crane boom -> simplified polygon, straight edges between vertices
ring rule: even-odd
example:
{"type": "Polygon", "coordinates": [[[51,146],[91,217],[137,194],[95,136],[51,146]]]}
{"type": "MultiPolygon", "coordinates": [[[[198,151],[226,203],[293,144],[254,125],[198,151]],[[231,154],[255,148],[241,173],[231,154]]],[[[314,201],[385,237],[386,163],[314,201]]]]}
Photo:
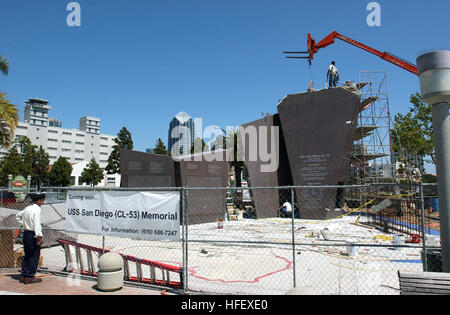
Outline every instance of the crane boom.
{"type": "Polygon", "coordinates": [[[352,45],[376,55],[382,59],[387,61],[400,67],[418,76],[418,71],[417,66],[391,54],[387,52],[382,52],[357,41],[345,36],[341,34],[336,31],[334,31],[317,43],[311,36],[311,34],[308,34],[308,39],[307,44],[308,50],[307,54],[310,55],[306,58],[311,62],[312,59],[314,59],[314,55],[321,49],[326,47],[334,43],[336,38],[341,40],[352,45]]]}

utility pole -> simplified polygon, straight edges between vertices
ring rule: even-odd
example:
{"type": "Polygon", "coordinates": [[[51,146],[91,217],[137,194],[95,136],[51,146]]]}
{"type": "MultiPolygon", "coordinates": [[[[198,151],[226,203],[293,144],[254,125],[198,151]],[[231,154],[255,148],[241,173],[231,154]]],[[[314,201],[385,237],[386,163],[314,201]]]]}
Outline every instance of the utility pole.
{"type": "Polygon", "coordinates": [[[420,80],[421,92],[424,101],[432,106],[432,116],[434,135],[436,162],[436,168],[438,187],[438,192],[440,215],[440,232],[442,252],[443,272],[450,272],[450,120],[448,115],[450,99],[450,51],[446,50],[437,50],[421,55],[417,60],[418,72],[420,80]]]}

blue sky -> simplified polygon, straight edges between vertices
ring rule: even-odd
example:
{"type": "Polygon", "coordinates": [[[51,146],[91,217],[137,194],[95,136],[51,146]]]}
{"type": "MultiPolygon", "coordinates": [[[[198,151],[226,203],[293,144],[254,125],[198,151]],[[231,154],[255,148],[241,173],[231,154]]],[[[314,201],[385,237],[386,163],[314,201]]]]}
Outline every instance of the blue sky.
{"type": "Polygon", "coordinates": [[[203,125],[234,126],[260,118],[262,112],[275,113],[278,101],[288,94],[305,92],[309,80],[314,79],[317,88],[324,86],[327,65],[334,59],[341,73],[341,80],[358,81],[358,70],[384,70],[388,71],[391,114],[408,111],[410,94],[420,91],[417,77],[370,54],[339,41],[318,53],[310,71],[306,62],[285,60],[283,50],[305,50],[307,33],[320,40],[334,30],[382,51],[387,51],[414,63],[419,55],[432,49],[450,49],[450,1],[425,1],[377,1],[381,6],[381,27],[369,27],[366,22],[368,0],[318,1],[230,0],[226,1],[206,0],[123,1],[113,0],[80,0],[81,12],[81,27],[70,27],[66,24],[68,0],[0,0],[0,53],[10,60],[10,75],[0,77],[0,90],[7,92],[11,101],[20,107],[22,121],[25,98],[36,97],[50,100],[52,108],[50,115],[62,120],[64,128],[78,128],[78,118],[88,115],[101,118],[101,133],[115,135],[124,125],[131,131],[136,149],[141,151],[154,146],[160,136],[166,144],[169,121],[181,110],[203,119],[203,125]]]}

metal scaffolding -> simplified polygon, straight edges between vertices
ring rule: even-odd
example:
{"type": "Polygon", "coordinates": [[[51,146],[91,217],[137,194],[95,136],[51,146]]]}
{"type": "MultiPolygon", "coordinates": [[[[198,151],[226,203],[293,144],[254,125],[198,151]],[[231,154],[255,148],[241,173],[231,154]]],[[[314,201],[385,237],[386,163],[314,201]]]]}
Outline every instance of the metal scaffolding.
{"type": "Polygon", "coordinates": [[[354,144],[352,173],[355,182],[363,184],[367,183],[394,182],[395,178],[395,166],[392,165],[391,152],[391,136],[390,132],[391,128],[390,109],[388,87],[388,79],[386,71],[360,71],[358,73],[358,83],[361,93],[361,110],[359,114],[357,132],[357,137],[354,144]]]}
{"type": "Polygon", "coordinates": [[[419,192],[412,186],[395,186],[397,180],[395,160],[393,154],[391,138],[391,121],[387,71],[363,71],[359,70],[358,75],[358,84],[361,94],[361,106],[358,121],[357,132],[353,152],[351,168],[351,184],[363,184],[360,189],[356,189],[347,196],[348,202],[356,202],[361,208],[361,213],[366,213],[369,225],[386,224],[393,214],[389,212],[394,208],[407,213],[413,213],[409,221],[417,219],[416,212],[418,207],[413,203],[419,192]]]}

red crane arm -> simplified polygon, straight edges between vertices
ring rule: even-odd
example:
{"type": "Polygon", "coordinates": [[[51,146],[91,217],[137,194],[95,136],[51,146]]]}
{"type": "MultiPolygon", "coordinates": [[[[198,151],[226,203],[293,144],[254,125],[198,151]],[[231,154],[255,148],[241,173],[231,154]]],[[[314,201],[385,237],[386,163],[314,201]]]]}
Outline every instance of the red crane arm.
{"type": "Polygon", "coordinates": [[[376,55],[382,59],[392,63],[418,76],[418,70],[416,66],[410,63],[387,52],[382,52],[368,46],[345,36],[334,31],[318,43],[308,34],[308,48],[309,56],[310,60],[314,59],[314,54],[318,52],[320,48],[324,48],[334,43],[336,38],[376,55]]]}

